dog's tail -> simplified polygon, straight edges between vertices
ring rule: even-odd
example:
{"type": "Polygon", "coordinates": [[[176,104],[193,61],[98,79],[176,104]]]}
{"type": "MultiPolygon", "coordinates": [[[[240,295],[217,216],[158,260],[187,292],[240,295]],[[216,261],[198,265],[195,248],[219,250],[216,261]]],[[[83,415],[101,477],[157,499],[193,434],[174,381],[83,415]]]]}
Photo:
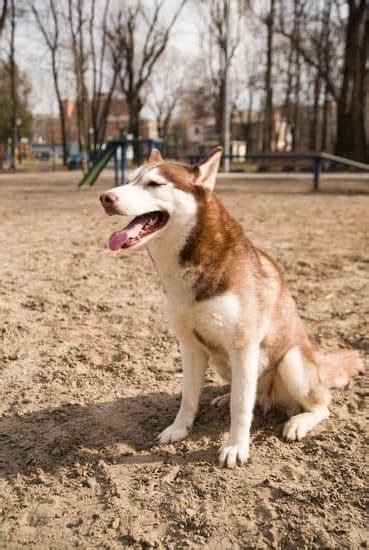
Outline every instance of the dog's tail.
{"type": "Polygon", "coordinates": [[[362,359],[357,351],[349,350],[342,350],[334,353],[324,354],[322,353],[321,357],[322,373],[321,371],[322,382],[329,388],[339,388],[348,385],[350,378],[364,371],[364,364],[362,359]]]}

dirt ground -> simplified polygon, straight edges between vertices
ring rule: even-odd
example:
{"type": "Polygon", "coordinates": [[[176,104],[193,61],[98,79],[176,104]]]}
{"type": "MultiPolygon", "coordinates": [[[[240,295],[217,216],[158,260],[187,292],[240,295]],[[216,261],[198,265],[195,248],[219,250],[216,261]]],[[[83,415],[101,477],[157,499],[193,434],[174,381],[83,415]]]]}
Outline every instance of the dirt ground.
{"type": "MultiPolygon", "coordinates": [[[[104,216],[97,199],[100,192],[113,184],[106,178],[92,189],[76,191],[77,174],[0,176],[0,526],[0,547],[63,548],[78,546],[85,548],[153,547],[264,548],[367,547],[365,465],[368,451],[364,442],[367,431],[365,401],[368,394],[367,375],[359,376],[348,390],[335,391],[331,417],[302,442],[289,444],[280,439],[284,416],[276,412],[265,418],[256,410],[252,431],[250,462],[229,471],[216,465],[218,446],[224,441],[229,423],[229,410],[210,407],[210,400],[223,391],[214,372],[208,373],[198,418],[188,440],[161,448],[154,437],[174,419],[180,400],[181,366],[177,344],[163,317],[161,284],[144,250],[118,257],[107,250],[108,233],[120,227],[120,220],[104,216]]],[[[311,194],[309,180],[220,181],[217,193],[255,242],[271,253],[284,268],[303,318],[324,348],[348,347],[365,351],[367,347],[369,190],[368,183],[323,183],[321,194],[311,194]]]]}

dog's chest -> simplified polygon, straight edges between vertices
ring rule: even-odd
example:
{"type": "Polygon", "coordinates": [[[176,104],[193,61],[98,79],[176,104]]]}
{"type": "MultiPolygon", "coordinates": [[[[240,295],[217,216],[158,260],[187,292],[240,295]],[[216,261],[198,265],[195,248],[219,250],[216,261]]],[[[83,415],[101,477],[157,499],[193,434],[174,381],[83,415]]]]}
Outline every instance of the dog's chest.
{"type": "Polygon", "coordinates": [[[182,266],[178,260],[173,261],[170,257],[161,253],[160,262],[156,253],[156,264],[160,274],[166,295],[166,311],[169,323],[178,337],[193,335],[195,331],[205,340],[211,344],[221,343],[232,336],[235,327],[240,317],[241,307],[239,299],[236,294],[231,291],[227,291],[217,296],[202,300],[196,300],[196,285],[199,275],[194,267],[182,266]]]}
{"type": "Polygon", "coordinates": [[[238,321],[240,313],[240,305],[238,297],[231,292],[227,292],[221,295],[206,300],[200,301],[195,300],[193,294],[182,288],[182,291],[177,294],[168,293],[166,299],[166,306],[168,321],[178,336],[194,334],[200,335],[202,339],[210,344],[216,345],[222,343],[231,338],[238,321]]]}

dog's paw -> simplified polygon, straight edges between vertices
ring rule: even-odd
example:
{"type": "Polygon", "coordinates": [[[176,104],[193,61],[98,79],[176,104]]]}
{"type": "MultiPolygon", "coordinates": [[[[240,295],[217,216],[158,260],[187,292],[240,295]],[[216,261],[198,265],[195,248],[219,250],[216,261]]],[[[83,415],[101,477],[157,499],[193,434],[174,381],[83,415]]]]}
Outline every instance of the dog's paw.
{"type": "Polygon", "coordinates": [[[188,429],[184,427],[180,427],[173,424],[165,429],[158,437],[159,442],[162,444],[166,444],[171,443],[182,440],[187,437],[188,433],[188,429]]]}
{"type": "Polygon", "coordinates": [[[231,445],[227,443],[222,446],[219,451],[219,463],[221,466],[225,466],[229,468],[233,468],[237,463],[243,464],[243,463],[247,462],[249,455],[249,450],[248,445],[241,444],[235,445],[231,445]]]}
{"type": "Polygon", "coordinates": [[[284,425],[282,434],[284,439],[291,441],[299,441],[305,437],[310,427],[303,417],[303,415],[298,415],[290,418],[284,425]]]}
{"type": "Polygon", "coordinates": [[[230,400],[230,393],[226,393],[226,394],[219,396],[215,398],[211,401],[211,406],[221,407],[227,405],[229,405],[228,404],[230,400]]]}

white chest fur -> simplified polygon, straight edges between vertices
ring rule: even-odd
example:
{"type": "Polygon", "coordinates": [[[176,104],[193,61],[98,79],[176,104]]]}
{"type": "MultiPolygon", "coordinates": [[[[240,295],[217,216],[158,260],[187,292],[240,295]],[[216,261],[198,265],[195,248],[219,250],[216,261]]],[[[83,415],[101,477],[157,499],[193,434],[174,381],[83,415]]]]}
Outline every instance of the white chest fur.
{"type": "Polygon", "coordinates": [[[240,304],[238,299],[232,292],[228,292],[216,297],[201,301],[194,300],[193,292],[187,293],[184,287],[178,295],[168,294],[166,295],[168,321],[178,335],[193,333],[194,330],[202,336],[204,340],[216,346],[220,345],[224,346],[232,336],[240,314],[240,304]]]}

